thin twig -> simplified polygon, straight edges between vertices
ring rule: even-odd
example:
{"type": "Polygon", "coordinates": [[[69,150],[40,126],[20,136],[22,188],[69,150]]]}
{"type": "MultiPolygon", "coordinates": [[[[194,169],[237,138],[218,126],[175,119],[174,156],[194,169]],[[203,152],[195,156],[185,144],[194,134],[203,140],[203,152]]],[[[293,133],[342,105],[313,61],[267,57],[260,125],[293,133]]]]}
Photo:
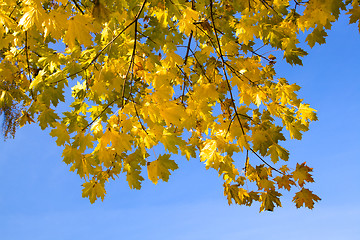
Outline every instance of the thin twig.
{"type": "Polygon", "coordinates": [[[281,175],[285,175],[284,173],[280,171],[273,167],[269,164],[259,155],[251,148],[249,150],[257,156],[262,162],[273,170],[281,174],[281,175]]]}
{"type": "MultiPolygon", "coordinates": [[[[220,41],[216,30],[213,11],[213,2],[214,1],[210,0],[210,14],[214,31],[215,36],[219,50],[217,51],[222,62],[222,67],[225,79],[226,79],[229,90],[230,95],[233,105],[234,110],[236,115],[235,116],[237,119],[240,125],[243,136],[245,140],[247,142],[245,132],[238,113],[236,107],[234,98],[232,92],[230,83],[228,78],[227,75],[225,67],[226,66],[224,58],[222,52],[220,41]]],[[[261,157],[250,147],[248,148],[265,164],[275,171],[281,174],[284,174],[269,164],[261,157]]]]}
{"type": "Polygon", "coordinates": [[[11,11],[8,17],[11,18],[11,16],[15,10],[16,8],[16,7],[15,5],[12,11],[11,11]]]}
{"type": "Polygon", "coordinates": [[[272,10],[279,16],[281,17],[281,15],[272,7],[274,6],[272,6],[265,1],[267,0],[260,0],[260,1],[268,10],[270,8],[272,10]]]}
{"type": "MultiPolygon", "coordinates": [[[[94,59],[98,58],[103,51],[112,43],[119,37],[121,33],[125,31],[128,27],[135,23],[135,37],[134,42],[133,53],[130,62],[129,68],[124,81],[122,97],[122,106],[120,107],[124,107],[124,101],[125,85],[126,79],[134,62],[134,57],[136,49],[137,35],[137,27],[138,19],[141,13],[144,8],[145,4],[147,0],[145,0],[142,5],[134,20],[113,39],[94,57],[94,59]]],[[[95,117],[92,122],[91,122],[85,127],[81,130],[83,131],[86,129],[96,121],[112,104],[120,98],[118,97],[117,97],[112,101],[95,117]]],[[[92,63],[88,64],[91,65],[92,63]]]]}
{"type": "Polygon", "coordinates": [[[229,133],[233,120],[234,122],[235,114],[231,119],[226,133],[225,136],[225,140],[227,138],[227,134],[229,133]]]}
{"type": "Polygon", "coordinates": [[[246,158],[244,172],[246,177],[248,165],[249,161],[248,152],[250,151],[246,150],[246,158]]]}
{"type": "Polygon", "coordinates": [[[210,83],[211,83],[211,79],[206,75],[206,72],[204,68],[203,67],[202,63],[200,63],[200,62],[196,56],[195,52],[193,52],[190,48],[190,52],[191,51],[194,58],[200,68],[202,72],[202,73],[208,81],[210,83]]]}
{"type": "Polygon", "coordinates": [[[29,58],[28,51],[28,35],[27,33],[29,32],[25,31],[25,45],[24,50],[25,48],[25,53],[27,65],[27,67],[29,78],[30,84],[32,81],[32,80],[30,68],[29,58]]]}
{"type": "Polygon", "coordinates": [[[72,1],[75,5],[75,6],[81,13],[82,14],[84,15],[84,11],[81,9],[76,0],[72,0],[72,1]]]}
{"type": "Polygon", "coordinates": [[[189,38],[189,39],[188,43],[185,57],[184,64],[185,65],[187,64],[187,60],[189,55],[190,47],[193,35],[193,31],[191,31],[189,38]]]}
{"type": "MultiPolygon", "coordinates": [[[[141,126],[144,132],[148,135],[148,132],[147,132],[145,127],[141,121],[141,119],[137,110],[135,101],[133,102],[136,115],[137,118],[139,123],[140,123],[141,126]]],[[[132,94],[131,97],[133,98],[132,94]]]]}

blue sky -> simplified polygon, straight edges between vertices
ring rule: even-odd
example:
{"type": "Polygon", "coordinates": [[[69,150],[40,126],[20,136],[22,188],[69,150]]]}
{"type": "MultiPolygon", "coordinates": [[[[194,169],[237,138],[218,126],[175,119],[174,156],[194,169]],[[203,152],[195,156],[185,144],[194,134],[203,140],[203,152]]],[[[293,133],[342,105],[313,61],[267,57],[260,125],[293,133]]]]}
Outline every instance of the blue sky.
{"type": "Polygon", "coordinates": [[[198,160],[184,161],[181,166],[171,177],[168,183],[160,183],[156,186],[147,180],[140,191],[130,190],[123,177],[108,185],[106,199],[91,205],[88,200],[81,197],[82,181],[61,160],[61,150],[50,136],[35,125],[22,128],[18,131],[15,139],[0,143],[0,238],[5,240],[35,239],[39,240],[98,239],[239,239],[251,238],[256,239],[337,239],[358,240],[360,235],[360,192],[359,181],[360,157],[359,153],[360,141],[360,105],[359,100],[360,84],[359,77],[360,35],[356,25],[347,26],[348,19],[344,17],[329,33],[326,45],[315,46],[305,58],[303,67],[292,67],[288,65],[278,65],[278,75],[298,84],[302,87],[299,95],[318,110],[319,121],[314,123],[301,141],[289,141],[286,145],[291,153],[290,159],[291,163],[306,161],[314,170],[315,183],[308,186],[323,199],[311,210],[303,208],[297,210],[291,200],[293,195],[284,193],[283,208],[278,208],[273,212],[258,213],[259,205],[247,207],[233,205],[229,206],[223,194],[222,183],[213,170],[206,171],[198,160]]]}

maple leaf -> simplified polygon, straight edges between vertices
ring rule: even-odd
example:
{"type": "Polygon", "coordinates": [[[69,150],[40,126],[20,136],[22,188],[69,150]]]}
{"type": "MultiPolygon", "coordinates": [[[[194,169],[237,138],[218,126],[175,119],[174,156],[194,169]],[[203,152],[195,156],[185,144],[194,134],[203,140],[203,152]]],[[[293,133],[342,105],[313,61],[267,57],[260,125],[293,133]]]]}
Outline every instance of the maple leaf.
{"type": "Polygon", "coordinates": [[[70,169],[70,171],[75,171],[76,169],[77,174],[82,178],[89,177],[90,174],[93,173],[94,168],[92,166],[90,161],[88,160],[93,156],[86,155],[88,156],[83,156],[80,158],[76,159],[70,169]]]}
{"type": "Polygon", "coordinates": [[[257,182],[258,184],[259,189],[269,190],[274,189],[274,182],[267,179],[263,179],[263,178],[261,179],[257,182]]]}
{"type": "Polygon", "coordinates": [[[103,132],[103,127],[100,120],[95,121],[93,124],[92,123],[90,130],[91,128],[91,130],[94,134],[94,136],[100,136],[103,132]]]}
{"type": "Polygon", "coordinates": [[[174,160],[170,160],[171,155],[169,154],[163,154],[165,155],[160,155],[157,160],[150,162],[147,163],[147,167],[148,175],[149,179],[155,184],[157,184],[158,180],[162,180],[166,182],[169,180],[170,172],[169,170],[175,171],[178,167],[174,160]]]}
{"type": "Polygon", "coordinates": [[[35,25],[40,28],[43,20],[43,15],[44,17],[45,13],[42,7],[40,7],[38,2],[36,1],[26,0],[24,3],[28,5],[28,6],[24,8],[25,13],[19,21],[19,25],[24,27],[25,30],[27,30],[33,26],[34,25],[35,25]]]}
{"type": "Polygon", "coordinates": [[[356,5],[353,5],[353,8],[349,10],[346,14],[352,15],[350,17],[349,23],[357,23],[355,22],[359,21],[358,27],[360,32],[360,20],[359,22],[360,16],[360,6],[356,5]]]}
{"type": "Polygon", "coordinates": [[[89,16],[85,15],[77,15],[73,17],[68,21],[68,29],[64,37],[64,42],[69,45],[70,50],[74,48],[76,44],[76,41],[81,44],[82,44],[86,47],[90,47],[93,43],[91,39],[92,39],[91,32],[95,32],[96,30],[92,24],[91,23],[91,19],[89,16]]]}
{"type": "Polygon", "coordinates": [[[57,119],[59,119],[58,115],[57,115],[53,109],[47,109],[43,111],[42,111],[38,117],[39,124],[42,130],[43,130],[48,126],[54,127],[53,126],[57,119]]]}
{"type": "Polygon", "coordinates": [[[24,126],[27,123],[33,123],[34,121],[31,117],[27,112],[22,111],[22,115],[19,119],[19,123],[20,127],[24,126]]]}
{"type": "Polygon", "coordinates": [[[261,202],[260,212],[263,211],[273,211],[275,205],[279,207],[281,207],[281,203],[279,197],[283,195],[282,194],[273,190],[269,190],[261,194],[260,198],[261,202]]]}
{"type": "Polygon", "coordinates": [[[145,179],[140,175],[141,171],[140,168],[134,165],[133,166],[129,164],[125,164],[123,167],[123,169],[126,173],[126,179],[131,189],[140,189],[141,187],[141,182],[145,179]]]}
{"type": "Polygon", "coordinates": [[[324,29],[320,28],[315,28],[312,33],[311,33],[306,37],[306,41],[307,41],[309,46],[312,48],[315,44],[316,43],[322,44],[326,43],[325,38],[327,35],[327,34],[324,29]]]}
{"type": "Polygon", "coordinates": [[[217,169],[219,168],[220,160],[221,157],[218,150],[217,145],[217,141],[215,140],[210,140],[210,139],[204,142],[204,147],[201,149],[200,156],[201,161],[206,162],[206,168],[209,168],[210,166],[213,168],[217,169]]]}
{"type": "Polygon", "coordinates": [[[182,106],[174,103],[172,104],[164,105],[164,108],[160,108],[160,113],[167,125],[175,124],[176,125],[180,125],[181,123],[181,119],[186,115],[185,110],[182,106]]]}
{"type": "Polygon", "coordinates": [[[114,149],[104,146],[103,142],[100,143],[102,144],[98,144],[98,145],[96,148],[97,152],[96,153],[97,159],[98,157],[99,162],[104,164],[104,166],[108,168],[108,167],[112,166],[113,160],[114,162],[115,155],[116,153],[114,149]]]}
{"type": "Polygon", "coordinates": [[[140,175],[141,173],[141,166],[145,164],[145,162],[141,153],[138,150],[128,156],[124,159],[123,167],[123,171],[126,172],[126,178],[130,188],[133,189],[140,189],[141,187],[141,182],[145,179],[140,175]]]}
{"type": "Polygon", "coordinates": [[[62,154],[63,160],[66,164],[69,164],[82,158],[81,152],[76,148],[75,148],[70,145],[65,145],[65,147],[62,154]]]}
{"type": "Polygon", "coordinates": [[[177,154],[179,149],[177,146],[177,145],[182,146],[180,145],[184,146],[185,144],[185,143],[178,134],[169,132],[168,130],[164,130],[161,138],[161,142],[162,142],[166,150],[167,150],[170,152],[177,154]]]}
{"type": "Polygon", "coordinates": [[[290,63],[292,65],[296,64],[297,65],[303,65],[302,62],[303,61],[299,58],[308,55],[308,53],[302,49],[300,48],[295,48],[297,49],[293,49],[284,52],[284,57],[288,63],[290,63]]]}
{"type": "Polygon", "coordinates": [[[97,200],[96,199],[100,197],[103,200],[106,193],[104,186],[104,184],[102,184],[94,180],[89,181],[91,182],[86,182],[81,186],[83,186],[82,195],[84,197],[88,197],[91,203],[93,203],[97,200]]]}
{"type": "Polygon", "coordinates": [[[58,146],[64,145],[66,141],[67,142],[70,143],[70,137],[67,131],[67,129],[66,125],[60,123],[56,123],[55,125],[54,123],[54,129],[51,130],[50,135],[53,137],[57,137],[57,138],[56,142],[58,146]]]}
{"type": "Polygon", "coordinates": [[[294,181],[290,179],[290,176],[288,175],[281,175],[283,176],[278,176],[273,179],[277,182],[278,186],[278,188],[283,188],[289,191],[291,190],[291,186],[294,185],[296,185],[294,181]]]}
{"type": "Polygon", "coordinates": [[[305,207],[310,208],[308,209],[313,209],[314,205],[314,203],[320,201],[321,199],[316,195],[312,193],[313,192],[305,188],[303,188],[298,192],[296,193],[293,199],[293,202],[295,202],[297,208],[299,208],[305,205],[305,207]]]}
{"type": "Polygon", "coordinates": [[[311,175],[310,172],[312,172],[312,168],[309,167],[305,165],[305,161],[304,163],[300,164],[297,163],[295,171],[293,171],[292,176],[293,174],[293,179],[298,182],[299,186],[302,187],[305,183],[306,182],[314,182],[314,180],[311,175]]]}
{"type": "Polygon", "coordinates": [[[79,134],[75,136],[75,139],[72,146],[79,147],[79,150],[82,152],[86,150],[88,148],[92,149],[93,148],[93,144],[94,138],[91,134],[79,134]]]}
{"type": "Polygon", "coordinates": [[[131,150],[131,142],[133,138],[130,135],[113,131],[110,131],[108,136],[111,140],[113,147],[115,147],[115,148],[119,155],[120,154],[125,151],[130,150],[131,150]]]}
{"type": "Polygon", "coordinates": [[[287,161],[289,157],[289,152],[285,149],[279,145],[277,144],[272,144],[268,149],[268,151],[266,155],[270,155],[271,156],[271,160],[273,163],[277,163],[279,160],[279,158],[284,159],[282,160],[287,161]]]}
{"type": "Polygon", "coordinates": [[[278,169],[280,170],[280,171],[284,173],[285,173],[290,170],[287,166],[288,165],[284,165],[278,169]]]}
{"type": "Polygon", "coordinates": [[[248,192],[245,189],[241,188],[240,188],[236,185],[232,185],[224,184],[224,195],[227,196],[229,206],[232,202],[233,199],[237,204],[242,204],[247,201],[245,200],[248,198],[250,198],[250,196],[248,192]]]}

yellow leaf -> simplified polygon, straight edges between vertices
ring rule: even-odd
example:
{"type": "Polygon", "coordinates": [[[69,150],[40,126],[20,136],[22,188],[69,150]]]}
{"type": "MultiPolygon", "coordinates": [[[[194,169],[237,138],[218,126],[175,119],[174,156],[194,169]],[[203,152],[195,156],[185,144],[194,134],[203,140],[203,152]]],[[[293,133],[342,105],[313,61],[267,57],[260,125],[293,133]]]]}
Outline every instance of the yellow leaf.
{"type": "Polygon", "coordinates": [[[200,152],[200,158],[202,162],[206,162],[206,168],[208,169],[210,166],[216,169],[218,169],[219,168],[220,160],[221,157],[217,148],[217,144],[216,140],[211,139],[207,139],[204,143],[204,145],[200,152]]]}
{"type": "Polygon", "coordinates": [[[305,183],[306,182],[314,182],[314,180],[309,172],[312,172],[312,168],[309,167],[305,165],[305,161],[304,163],[300,164],[297,163],[295,171],[292,172],[294,180],[298,182],[299,186],[302,187],[305,183]]]}
{"type": "Polygon", "coordinates": [[[82,197],[88,197],[91,203],[94,203],[99,197],[103,200],[106,193],[104,186],[104,184],[94,180],[89,181],[91,182],[86,182],[82,185],[83,187],[82,193],[82,197]]]}
{"type": "Polygon", "coordinates": [[[278,176],[273,179],[277,182],[279,190],[281,188],[287,189],[286,190],[290,191],[292,185],[295,185],[295,182],[291,180],[289,175],[281,175],[283,176],[278,176]]]}
{"type": "Polygon", "coordinates": [[[57,138],[56,142],[58,146],[64,145],[66,141],[67,142],[70,143],[70,138],[69,134],[67,130],[67,126],[65,124],[59,123],[55,123],[54,125],[54,129],[51,130],[50,135],[53,137],[57,137],[57,138]]]}
{"type": "Polygon", "coordinates": [[[93,26],[91,22],[91,18],[87,15],[75,15],[75,16],[71,18],[68,22],[68,29],[65,34],[64,38],[64,42],[68,45],[70,49],[73,49],[77,43],[86,47],[90,47],[93,44],[91,32],[95,32],[95,28],[93,26]]]}
{"type": "Polygon", "coordinates": [[[174,160],[169,159],[171,155],[169,154],[163,154],[165,155],[160,155],[157,160],[150,162],[147,163],[147,167],[148,175],[149,179],[155,184],[157,184],[158,180],[162,180],[166,182],[169,180],[170,172],[169,170],[175,171],[178,167],[174,160]]]}
{"type": "Polygon", "coordinates": [[[90,130],[93,132],[94,136],[98,136],[102,134],[103,132],[103,127],[101,123],[101,120],[99,119],[95,121],[91,126],[90,130]]]}
{"type": "Polygon", "coordinates": [[[37,75],[31,83],[29,87],[29,89],[36,89],[37,85],[43,81],[43,76],[44,76],[46,72],[44,70],[40,70],[37,75]]]}
{"type": "Polygon", "coordinates": [[[260,212],[265,210],[266,211],[273,211],[275,205],[279,207],[281,207],[281,203],[279,197],[283,195],[282,194],[274,190],[270,190],[261,194],[261,195],[260,199],[262,203],[261,202],[260,212]]]}
{"type": "Polygon", "coordinates": [[[29,5],[28,6],[24,8],[24,14],[19,21],[19,26],[23,26],[24,30],[28,30],[30,28],[34,25],[39,29],[41,29],[42,21],[43,23],[45,13],[40,3],[41,2],[28,0],[24,2],[29,5]]]}
{"type": "Polygon", "coordinates": [[[19,123],[20,127],[24,126],[27,123],[33,123],[35,122],[30,116],[27,112],[23,111],[22,110],[22,115],[19,119],[19,123]]]}
{"type": "Polygon", "coordinates": [[[75,171],[76,169],[76,173],[82,178],[89,177],[90,174],[93,174],[93,167],[90,160],[93,157],[89,154],[87,155],[83,155],[82,158],[76,160],[70,168],[70,171],[75,171]]]}
{"type": "Polygon", "coordinates": [[[182,105],[174,103],[175,102],[169,102],[169,103],[162,105],[164,106],[160,108],[160,113],[161,115],[164,119],[166,123],[166,125],[170,126],[172,124],[176,126],[180,126],[182,121],[182,120],[186,114],[184,107],[182,105]]]}
{"type": "Polygon", "coordinates": [[[145,165],[145,162],[144,157],[139,150],[136,150],[136,151],[128,156],[124,159],[123,167],[123,171],[126,172],[126,179],[131,189],[140,189],[141,187],[141,182],[145,179],[140,175],[141,171],[141,166],[145,165]]]}
{"type": "Polygon", "coordinates": [[[63,160],[66,164],[69,164],[74,162],[77,161],[81,160],[82,156],[81,151],[77,150],[79,149],[73,147],[69,145],[65,145],[65,147],[62,154],[63,160]]]}
{"type": "Polygon", "coordinates": [[[305,188],[303,188],[298,192],[296,193],[292,201],[295,202],[297,208],[299,208],[305,205],[305,207],[310,208],[308,209],[313,209],[314,205],[314,203],[320,201],[321,199],[316,195],[312,193],[313,192],[305,188]]]}
{"type": "Polygon", "coordinates": [[[125,151],[131,150],[132,148],[132,143],[133,138],[131,135],[114,131],[111,131],[110,133],[110,137],[112,144],[112,145],[117,153],[120,154],[125,151]]]}
{"type": "Polygon", "coordinates": [[[88,149],[92,149],[94,144],[93,143],[95,139],[94,138],[91,134],[84,134],[83,132],[78,134],[77,134],[73,143],[73,146],[77,146],[81,152],[84,152],[88,147],[88,149]]]}
{"type": "Polygon", "coordinates": [[[199,19],[199,12],[198,12],[194,10],[189,7],[187,7],[187,8],[183,10],[183,14],[181,20],[180,18],[178,24],[179,30],[180,32],[184,32],[186,36],[189,36],[191,32],[191,31],[195,31],[196,29],[195,25],[193,23],[199,19]]]}
{"type": "Polygon", "coordinates": [[[92,11],[92,15],[96,20],[100,22],[105,21],[107,21],[109,19],[110,11],[99,1],[101,0],[95,0],[94,3],[94,5],[92,11]]]}
{"type": "Polygon", "coordinates": [[[279,159],[279,157],[285,161],[287,161],[289,157],[289,153],[286,149],[275,143],[274,144],[270,146],[266,155],[268,156],[269,154],[271,157],[271,159],[273,163],[277,163],[279,159]]]}

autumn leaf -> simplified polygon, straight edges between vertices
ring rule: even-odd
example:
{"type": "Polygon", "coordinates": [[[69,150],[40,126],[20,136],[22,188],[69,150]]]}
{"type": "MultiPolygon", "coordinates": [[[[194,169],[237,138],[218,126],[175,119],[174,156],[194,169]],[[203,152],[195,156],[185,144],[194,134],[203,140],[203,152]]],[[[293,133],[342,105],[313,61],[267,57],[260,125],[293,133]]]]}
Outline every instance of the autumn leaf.
{"type": "Polygon", "coordinates": [[[53,137],[57,137],[57,138],[56,142],[58,146],[64,145],[67,141],[69,144],[70,140],[70,137],[67,131],[66,125],[58,123],[54,124],[54,129],[51,130],[50,135],[53,137]]]}
{"type": "Polygon", "coordinates": [[[104,186],[104,185],[94,180],[89,181],[91,182],[85,182],[83,185],[82,196],[84,197],[88,197],[91,203],[93,203],[95,202],[97,198],[101,198],[103,200],[106,193],[104,186]]]}
{"type": "Polygon", "coordinates": [[[145,180],[144,179],[140,174],[141,174],[141,166],[145,165],[145,162],[143,157],[140,151],[135,151],[135,152],[131,154],[124,158],[123,163],[123,170],[126,174],[126,179],[130,188],[133,189],[141,189],[141,182],[145,180]]]}
{"type": "Polygon", "coordinates": [[[283,188],[289,191],[291,190],[292,185],[295,185],[295,182],[292,180],[291,179],[289,175],[281,175],[283,176],[278,176],[273,179],[277,182],[279,190],[281,188],[283,188]]]}
{"type": "Polygon", "coordinates": [[[320,201],[321,199],[316,195],[312,193],[313,192],[305,188],[303,188],[298,192],[296,193],[293,199],[293,202],[295,202],[297,208],[304,206],[310,209],[313,209],[314,205],[314,203],[320,201]]]}
{"type": "Polygon", "coordinates": [[[279,145],[277,144],[272,144],[268,149],[267,155],[269,155],[271,156],[271,160],[273,163],[277,163],[279,160],[279,158],[284,159],[282,160],[287,161],[289,157],[289,152],[285,149],[279,145]]]}
{"type": "Polygon", "coordinates": [[[162,180],[166,182],[169,180],[170,172],[170,170],[175,171],[178,167],[178,165],[176,164],[174,160],[169,159],[171,155],[169,154],[163,154],[165,155],[160,155],[157,160],[150,162],[147,163],[147,167],[148,175],[149,179],[155,184],[157,184],[158,180],[162,180]]]}
{"type": "Polygon", "coordinates": [[[34,122],[34,121],[31,117],[27,112],[22,111],[22,115],[19,120],[19,124],[21,128],[23,126],[27,123],[29,123],[29,124],[34,122]]]}
{"type": "Polygon", "coordinates": [[[297,163],[295,171],[294,170],[292,174],[295,181],[297,181],[300,187],[304,187],[302,186],[306,183],[304,182],[314,182],[314,180],[311,175],[310,172],[312,172],[312,168],[309,167],[304,164],[306,163],[299,164],[297,163]]]}
{"type": "Polygon", "coordinates": [[[26,31],[34,25],[36,25],[39,29],[41,26],[42,22],[44,18],[45,12],[39,5],[38,1],[27,0],[23,3],[27,5],[24,9],[24,14],[20,20],[19,21],[19,26],[23,26],[23,27],[26,31]]]}
{"type": "Polygon", "coordinates": [[[68,45],[71,50],[75,47],[76,43],[79,43],[87,47],[91,46],[93,44],[92,39],[91,32],[95,32],[95,28],[91,23],[91,19],[89,16],[85,15],[77,15],[73,17],[68,21],[68,29],[64,37],[64,42],[68,45]]]}
{"type": "Polygon", "coordinates": [[[89,175],[94,173],[94,169],[91,163],[92,163],[90,159],[91,159],[92,156],[86,155],[80,158],[76,159],[73,164],[70,168],[70,171],[76,171],[76,172],[80,177],[86,179],[84,178],[89,177],[89,175]]]}
{"type": "Polygon", "coordinates": [[[41,113],[38,117],[38,121],[41,128],[43,130],[48,126],[49,126],[53,127],[57,119],[59,119],[58,115],[57,115],[53,109],[47,109],[42,112],[41,113]]]}
{"type": "MultiPolygon", "coordinates": [[[[359,32],[360,30],[360,21],[359,21],[360,17],[360,6],[356,5],[353,5],[352,9],[351,9],[346,13],[350,15],[351,15],[350,18],[349,23],[354,23],[359,22],[359,23],[358,24],[359,32]]],[[[356,2],[355,0],[354,2],[356,2]]]]}
{"type": "Polygon", "coordinates": [[[260,198],[261,202],[260,212],[263,211],[273,211],[273,210],[275,206],[281,207],[281,203],[279,198],[282,194],[279,193],[274,190],[270,190],[261,194],[260,198]]]}
{"type": "Polygon", "coordinates": [[[327,34],[324,29],[320,28],[315,28],[311,34],[310,34],[306,37],[306,41],[307,41],[309,46],[312,48],[315,44],[316,43],[323,44],[327,41],[325,41],[325,36],[326,38],[327,34]]]}

